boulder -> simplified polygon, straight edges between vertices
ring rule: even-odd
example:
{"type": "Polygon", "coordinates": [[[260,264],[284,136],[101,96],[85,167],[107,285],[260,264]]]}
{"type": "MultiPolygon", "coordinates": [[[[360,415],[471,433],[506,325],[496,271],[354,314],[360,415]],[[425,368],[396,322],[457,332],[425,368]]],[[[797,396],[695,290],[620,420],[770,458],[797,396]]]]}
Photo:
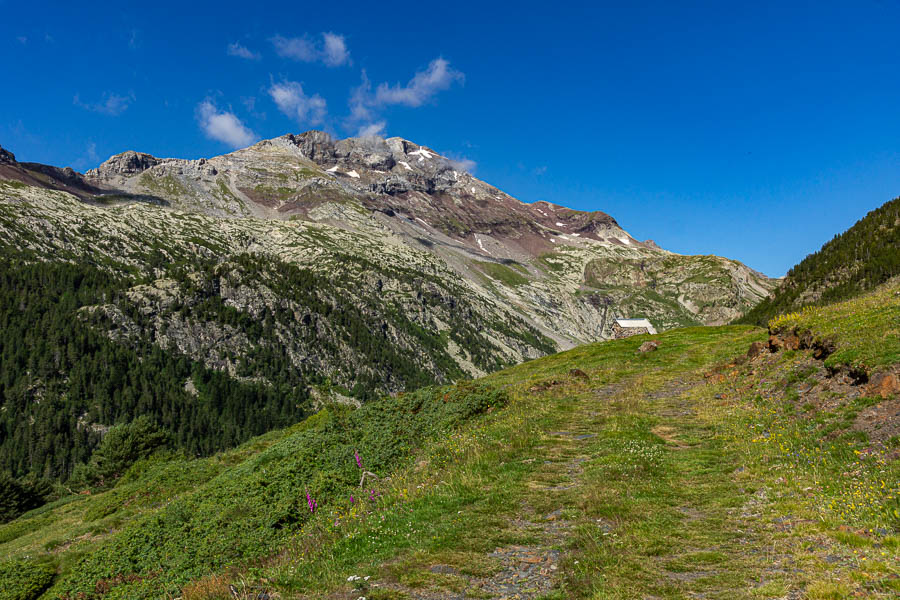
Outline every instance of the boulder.
{"type": "Polygon", "coordinates": [[[900,394],[900,379],[895,373],[878,373],[871,378],[869,383],[865,389],[867,395],[872,396],[879,396],[884,399],[900,394]]]}
{"type": "Polygon", "coordinates": [[[776,352],[780,350],[799,350],[801,347],[801,339],[796,333],[792,332],[770,335],[768,342],[768,347],[771,352],[776,352]]]}
{"type": "Polygon", "coordinates": [[[752,343],[749,348],[747,352],[747,357],[752,359],[760,355],[767,347],[766,343],[759,341],[752,343]]]}
{"type": "Polygon", "coordinates": [[[590,380],[589,376],[583,371],[574,367],[573,369],[570,369],[569,374],[572,378],[573,377],[585,380],[590,380]]]}
{"type": "Polygon", "coordinates": [[[788,334],[783,337],[783,344],[785,350],[799,350],[801,347],[801,339],[797,334],[792,332],[788,334]]]}
{"type": "Polygon", "coordinates": [[[818,360],[823,360],[826,358],[836,350],[836,345],[833,340],[827,339],[815,342],[813,345],[813,357],[818,360]]]}
{"type": "Polygon", "coordinates": [[[645,353],[655,351],[659,348],[660,344],[656,340],[652,340],[643,343],[638,350],[639,353],[645,353]]]}
{"type": "Polygon", "coordinates": [[[100,165],[97,169],[92,169],[86,173],[90,177],[109,178],[115,176],[124,176],[138,174],[163,162],[164,161],[148,154],[131,151],[128,151],[112,157],[100,165]]]}
{"type": "Polygon", "coordinates": [[[15,164],[16,160],[14,154],[4,149],[0,145],[0,164],[15,164]]]}

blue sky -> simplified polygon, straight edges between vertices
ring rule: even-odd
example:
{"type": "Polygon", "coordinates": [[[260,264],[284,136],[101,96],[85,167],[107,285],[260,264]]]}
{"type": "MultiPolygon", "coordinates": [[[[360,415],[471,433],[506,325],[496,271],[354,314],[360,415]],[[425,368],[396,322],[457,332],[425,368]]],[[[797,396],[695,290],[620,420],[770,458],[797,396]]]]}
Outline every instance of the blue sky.
{"type": "Polygon", "coordinates": [[[775,277],[872,209],[900,194],[900,1],[833,2],[451,3],[256,2],[49,3],[0,0],[0,144],[24,160],[88,169],[115,153],[135,148],[155,155],[193,158],[220,154],[256,140],[319,127],[342,137],[365,131],[405,137],[471,164],[476,175],[524,201],[547,200],[577,209],[606,211],[634,236],[681,253],[713,253],[734,258],[775,277]]]}

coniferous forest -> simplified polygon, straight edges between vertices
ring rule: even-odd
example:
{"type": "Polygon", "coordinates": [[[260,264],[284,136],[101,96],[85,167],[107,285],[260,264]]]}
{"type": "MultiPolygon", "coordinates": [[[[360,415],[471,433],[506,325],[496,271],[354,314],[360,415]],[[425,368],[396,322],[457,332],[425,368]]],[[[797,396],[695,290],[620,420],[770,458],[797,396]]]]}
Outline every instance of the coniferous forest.
{"type": "Polygon", "coordinates": [[[869,213],[844,233],[836,235],[818,251],[809,255],[788,271],[784,285],[778,288],[773,297],[764,300],[735,322],[765,326],[771,318],[810,304],[824,305],[854,297],[900,274],[900,198],[896,198],[869,213]]]}
{"type": "MultiPolygon", "coordinates": [[[[205,456],[236,445],[252,437],[297,422],[317,408],[313,395],[332,392],[364,402],[390,392],[466,377],[446,351],[450,342],[466,349],[474,364],[487,371],[504,366],[497,348],[482,334],[485,324],[471,307],[439,292],[421,275],[399,271],[383,276],[372,265],[353,265],[353,269],[372,275],[376,286],[388,275],[414,290],[409,300],[423,315],[440,311],[453,327],[443,334],[403,316],[410,311],[373,294],[362,303],[339,289],[347,280],[339,270],[330,278],[267,255],[233,255],[220,259],[167,260],[155,249],[139,257],[140,268],[101,260],[47,260],[19,247],[0,247],[0,471],[8,482],[6,519],[41,502],[50,494],[49,482],[78,488],[109,483],[122,472],[103,466],[103,457],[117,452],[131,458],[117,460],[120,467],[145,452],[137,438],[160,435],[160,446],[191,456],[205,456]],[[99,448],[105,438],[126,440],[122,448],[99,448]],[[120,429],[143,417],[139,429],[120,429]]],[[[535,333],[496,322],[489,325],[551,352],[550,342],[535,333]]]]}
{"type": "Polygon", "coordinates": [[[86,462],[109,425],[127,422],[143,414],[173,434],[176,445],[191,455],[204,455],[233,445],[271,429],[294,422],[305,415],[307,392],[299,372],[290,383],[286,377],[276,386],[233,378],[145,341],[127,344],[118,343],[89,323],[82,307],[116,300],[128,282],[90,265],[25,261],[7,252],[0,263],[0,396],[4,405],[0,413],[0,468],[18,477],[33,474],[49,480],[66,480],[76,464],[86,462]]]}

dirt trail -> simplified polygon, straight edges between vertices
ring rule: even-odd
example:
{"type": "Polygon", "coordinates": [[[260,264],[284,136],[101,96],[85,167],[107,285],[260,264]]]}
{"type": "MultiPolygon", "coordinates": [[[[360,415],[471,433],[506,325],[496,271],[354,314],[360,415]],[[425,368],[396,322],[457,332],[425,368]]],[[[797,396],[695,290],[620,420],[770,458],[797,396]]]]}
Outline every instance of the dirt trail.
{"type": "MultiPolygon", "coordinates": [[[[571,567],[577,556],[567,556],[568,539],[576,527],[598,527],[602,536],[622,536],[615,523],[607,519],[592,520],[572,509],[572,499],[580,493],[585,464],[596,458],[588,450],[608,419],[610,403],[628,403],[637,381],[627,381],[583,395],[553,431],[545,432],[535,455],[523,460],[539,464],[525,481],[527,491],[515,518],[508,521],[508,531],[523,533],[532,543],[494,548],[487,558],[498,566],[491,575],[482,577],[464,575],[448,565],[433,565],[430,572],[453,575],[464,581],[464,592],[391,586],[405,598],[420,600],[484,598],[508,600],[538,599],[556,591],[563,594],[562,562],[571,567]]],[[[722,598],[730,590],[754,588],[791,570],[790,560],[770,548],[762,548],[763,533],[751,515],[758,516],[768,501],[763,493],[749,494],[741,509],[728,508],[716,503],[708,492],[715,486],[732,485],[731,477],[726,474],[698,480],[690,470],[697,456],[710,451],[714,436],[699,423],[692,402],[685,394],[703,381],[674,379],[641,397],[650,413],[662,419],[650,432],[662,439],[673,458],[672,472],[666,475],[684,483],[695,482],[704,491],[686,492],[675,509],[681,524],[672,531],[676,539],[681,531],[692,540],[646,560],[642,567],[646,574],[654,574],[660,588],[671,590],[678,598],[722,598]],[[745,571],[749,562],[756,562],[764,552],[767,565],[758,571],[758,581],[730,580],[732,570],[745,571]],[[715,564],[697,564],[696,556],[723,554],[728,560],[715,564]]],[[[652,600],[657,596],[647,595],[642,597],[652,600]]]]}
{"type": "Polygon", "coordinates": [[[621,394],[626,386],[622,384],[615,384],[593,391],[590,398],[579,401],[576,409],[570,412],[559,429],[545,433],[537,455],[523,460],[530,462],[541,462],[524,484],[539,497],[541,506],[551,505],[557,507],[549,511],[538,511],[527,498],[523,500],[517,517],[508,522],[507,529],[521,533],[535,542],[529,544],[498,547],[487,556],[499,565],[495,572],[485,577],[464,576],[448,565],[432,565],[431,573],[455,575],[466,579],[466,592],[457,593],[445,590],[425,590],[390,586],[410,599],[421,600],[488,598],[506,600],[527,600],[544,596],[557,585],[561,559],[565,550],[567,535],[576,524],[565,517],[568,496],[578,487],[584,464],[592,458],[585,451],[585,444],[595,438],[603,418],[601,413],[594,410],[598,403],[607,404],[621,394]]]}

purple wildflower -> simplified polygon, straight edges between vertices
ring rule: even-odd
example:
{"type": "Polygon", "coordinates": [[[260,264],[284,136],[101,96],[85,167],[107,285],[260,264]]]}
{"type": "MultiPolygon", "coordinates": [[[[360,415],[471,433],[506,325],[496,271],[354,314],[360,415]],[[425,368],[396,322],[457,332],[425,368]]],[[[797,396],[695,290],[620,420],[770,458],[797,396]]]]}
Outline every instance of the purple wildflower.
{"type": "Polygon", "coordinates": [[[307,492],[306,494],[307,502],[309,509],[313,514],[317,508],[317,504],[316,500],[312,498],[310,494],[307,492]]]}
{"type": "Polygon", "coordinates": [[[355,450],[354,449],[354,454],[356,462],[357,465],[359,469],[362,469],[363,467],[361,459],[357,451],[355,450]]]}

